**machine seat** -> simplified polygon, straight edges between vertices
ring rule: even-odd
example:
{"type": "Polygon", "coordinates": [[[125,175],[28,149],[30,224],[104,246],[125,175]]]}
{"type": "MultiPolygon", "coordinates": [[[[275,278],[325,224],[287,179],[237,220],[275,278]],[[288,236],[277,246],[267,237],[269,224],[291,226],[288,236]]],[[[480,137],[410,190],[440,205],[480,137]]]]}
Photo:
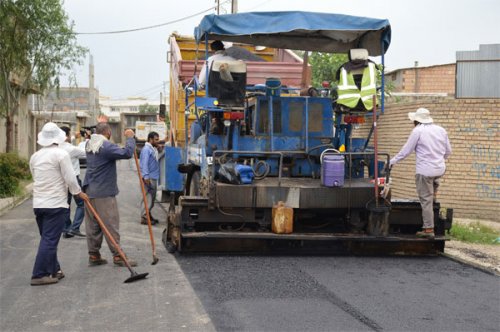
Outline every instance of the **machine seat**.
{"type": "Polygon", "coordinates": [[[209,96],[212,97],[217,98],[220,106],[244,106],[247,77],[247,72],[246,63],[242,61],[215,60],[212,64],[209,75],[209,96]]]}

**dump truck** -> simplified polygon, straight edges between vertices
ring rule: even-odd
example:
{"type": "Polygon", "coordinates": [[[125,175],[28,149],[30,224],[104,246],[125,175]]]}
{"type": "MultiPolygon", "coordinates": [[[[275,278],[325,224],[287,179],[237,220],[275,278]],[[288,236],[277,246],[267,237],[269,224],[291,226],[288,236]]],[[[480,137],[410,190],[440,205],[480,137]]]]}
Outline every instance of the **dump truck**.
{"type": "Polygon", "coordinates": [[[436,238],[419,240],[414,234],[422,225],[420,203],[408,200],[392,200],[388,185],[390,181],[389,154],[378,151],[376,120],[384,111],[384,56],[390,44],[391,28],[389,20],[333,14],[302,12],[259,12],[224,15],[206,15],[195,30],[194,40],[172,36],[170,40],[171,147],[165,149],[165,189],[171,193],[167,223],[162,240],[168,252],[286,252],[295,251],[317,253],[346,252],[368,254],[436,254],[444,250],[445,231],[451,227],[452,210],[443,211],[438,201],[434,205],[436,238]],[[302,93],[309,69],[289,49],[365,55],[364,66],[347,88],[359,91],[357,103],[326,89],[308,89],[307,96],[302,93]],[[202,57],[208,59],[208,43],[214,40],[232,42],[257,54],[268,47],[273,61],[254,63],[250,61],[214,60],[210,68],[206,67],[207,82],[205,88],[199,84],[198,75],[202,57]],[[367,138],[354,138],[352,134],[355,126],[370,120],[373,124],[367,138]],[[373,92],[360,88],[369,72],[373,92]],[[380,67],[367,60],[368,56],[381,56],[380,67]],[[276,54],[289,55],[293,61],[276,61],[276,54]],[[375,80],[375,69],[382,79],[375,80]],[[188,128],[193,128],[191,138],[188,128]]]}

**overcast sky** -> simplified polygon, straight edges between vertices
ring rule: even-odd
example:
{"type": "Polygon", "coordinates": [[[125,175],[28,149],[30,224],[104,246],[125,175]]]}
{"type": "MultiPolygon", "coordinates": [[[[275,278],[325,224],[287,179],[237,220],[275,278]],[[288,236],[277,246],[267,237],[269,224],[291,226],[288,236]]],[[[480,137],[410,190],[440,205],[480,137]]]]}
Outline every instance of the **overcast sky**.
{"type": "MultiPolygon", "coordinates": [[[[389,19],[392,29],[392,41],[386,56],[387,69],[394,69],[412,66],[417,60],[420,66],[425,66],[455,62],[456,51],[477,50],[480,44],[500,43],[500,0],[422,0],[418,1],[384,0],[239,0],[239,12],[297,10],[345,14],[389,19]]],[[[157,101],[164,82],[168,81],[168,66],[166,59],[168,37],[174,30],[184,35],[192,35],[194,27],[201,21],[203,14],[183,21],[151,30],[109,35],[78,35],[80,45],[87,47],[94,58],[95,74],[95,83],[101,94],[114,98],[124,98],[132,96],[143,96],[157,101]]],[[[215,4],[213,0],[66,0],[64,6],[70,18],[75,22],[75,32],[93,32],[122,30],[143,27],[172,21],[210,9],[215,4]]],[[[87,65],[75,69],[79,86],[88,86],[88,69],[87,65]]]]}

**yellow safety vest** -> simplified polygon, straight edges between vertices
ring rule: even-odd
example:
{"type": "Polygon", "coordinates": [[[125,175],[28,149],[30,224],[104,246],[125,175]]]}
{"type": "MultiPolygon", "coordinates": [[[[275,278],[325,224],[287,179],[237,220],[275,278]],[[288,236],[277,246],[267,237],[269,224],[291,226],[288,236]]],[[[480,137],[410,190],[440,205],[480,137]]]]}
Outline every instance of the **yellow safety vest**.
{"type": "Polygon", "coordinates": [[[373,95],[376,94],[376,77],[377,71],[373,62],[369,62],[367,67],[364,67],[361,85],[361,91],[356,85],[352,73],[348,73],[344,68],[341,68],[338,89],[338,96],[337,103],[353,109],[361,99],[364,106],[367,110],[371,110],[373,107],[373,95]]]}

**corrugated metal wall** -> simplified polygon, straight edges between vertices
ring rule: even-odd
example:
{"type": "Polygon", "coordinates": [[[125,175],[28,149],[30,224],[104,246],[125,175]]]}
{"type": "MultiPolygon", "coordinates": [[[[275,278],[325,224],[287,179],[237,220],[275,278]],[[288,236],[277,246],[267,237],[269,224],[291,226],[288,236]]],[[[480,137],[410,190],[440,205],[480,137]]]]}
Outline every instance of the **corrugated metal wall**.
{"type": "Polygon", "coordinates": [[[500,98],[500,44],[479,45],[479,51],[458,51],[456,54],[457,63],[456,76],[456,98],[500,98]]]}

